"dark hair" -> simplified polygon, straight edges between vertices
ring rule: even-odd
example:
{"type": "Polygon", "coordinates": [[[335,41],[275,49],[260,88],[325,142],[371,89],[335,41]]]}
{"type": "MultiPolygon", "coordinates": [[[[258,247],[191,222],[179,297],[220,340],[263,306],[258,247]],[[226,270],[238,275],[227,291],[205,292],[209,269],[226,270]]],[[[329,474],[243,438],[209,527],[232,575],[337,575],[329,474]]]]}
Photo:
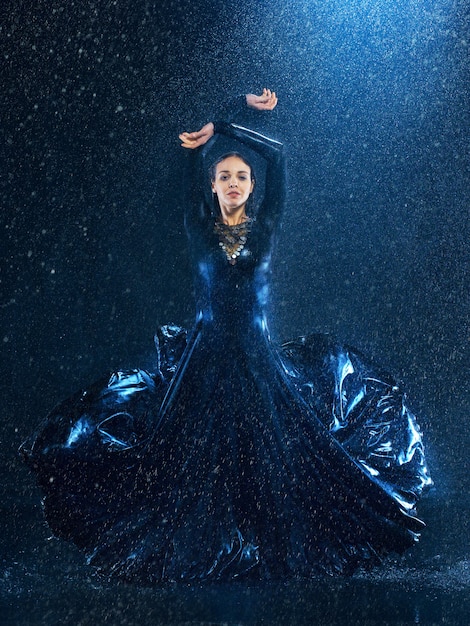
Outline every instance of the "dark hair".
{"type": "MultiPolygon", "coordinates": [[[[249,161],[243,155],[235,151],[225,153],[220,156],[213,162],[209,168],[209,172],[210,182],[215,181],[216,175],[216,171],[218,164],[228,158],[233,157],[239,158],[242,161],[250,168],[250,178],[252,182],[256,181],[253,167],[249,161]]],[[[217,196],[214,193],[214,211],[216,215],[220,215],[220,208],[217,196]]],[[[251,194],[246,206],[247,213],[249,213],[251,208],[252,202],[252,196],[251,194]]]]}
{"type": "Polygon", "coordinates": [[[244,162],[250,169],[250,176],[252,181],[255,181],[254,171],[252,166],[250,162],[242,155],[236,151],[232,151],[221,155],[213,162],[209,168],[209,174],[211,182],[215,180],[216,175],[216,171],[217,165],[223,161],[228,158],[234,157],[238,158],[244,162]]]}

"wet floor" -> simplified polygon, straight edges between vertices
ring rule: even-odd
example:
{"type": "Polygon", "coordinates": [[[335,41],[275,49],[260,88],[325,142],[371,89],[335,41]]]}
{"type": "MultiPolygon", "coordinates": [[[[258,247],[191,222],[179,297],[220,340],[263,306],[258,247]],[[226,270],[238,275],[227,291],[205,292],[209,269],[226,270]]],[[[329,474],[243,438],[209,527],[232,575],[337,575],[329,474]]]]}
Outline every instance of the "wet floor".
{"type": "Polygon", "coordinates": [[[1,624],[22,625],[88,624],[178,626],[288,626],[344,624],[362,626],[386,624],[466,625],[470,611],[470,561],[464,557],[464,543],[458,533],[452,534],[451,528],[464,528],[463,518],[468,514],[460,507],[458,513],[431,494],[422,507],[424,515],[430,522],[421,543],[402,559],[389,561],[371,572],[360,572],[350,578],[322,578],[306,581],[255,583],[172,585],[144,588],[101,579],[88,567],[76,549],[62,541],[50,538],[40,510],[38,492],[30,484],[26,470],[15,468],[22,478],[15,488],[5,487],[2,501],[7,525],[2,544],[2,559],[0,571],[1,624]],[[447,544],[442,543],[442,536],[447,536],[447,544]]]}

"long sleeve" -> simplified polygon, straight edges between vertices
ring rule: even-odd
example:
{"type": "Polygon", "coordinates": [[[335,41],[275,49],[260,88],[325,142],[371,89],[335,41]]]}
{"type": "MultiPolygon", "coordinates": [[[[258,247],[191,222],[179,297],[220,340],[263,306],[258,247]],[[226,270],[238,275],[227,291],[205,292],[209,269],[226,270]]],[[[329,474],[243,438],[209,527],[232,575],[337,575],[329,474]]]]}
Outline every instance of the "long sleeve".
{"type": "Polygon", "coordinates": [[[185,203],[185,226],[189,234],[202,227],[211,216],[212,210],[205,193],[205,189],[209,183],[209,175],[205,163],[204,157],[208,150],[214,142],[215,138],[214,136],[201,148],[197,149],[186,155],[189,162],[190,180],[189,193],[185,203]]]}
{"type": "Polygon", "coordinates": [[[214,136],[192,156],[192,169],[190,199],[186,204],[185,224],[188,230],[193,231],[203,226],[207,221],[213,217],[212,210],[205,193],[209,180],[205,156],[211,148],[219,135],[224,135],[245,145],[260,155],[267,162],[265,185],[262,203],[257,213],[256,217],[261,227],[266,229],[266,234],[273,232],[278,225],[285,201],[286,185],[285,162],[283,144],[254,131],[235,124],[220,121],[214,124],[214,136]]]}
{"type": "MultiPolygon", "coordinates": [[[[197,230],[201,227],[210,219],[214,217],[213,213],[213,207],[209,202],[209,195],[208,190],[209,180],[208,165],[206,162],[206,155],[217,140],[217,130],[214,135],[205,145],[198,149],[190,152],[190,154],[186,155],[190,163],[188,169],[190,173],[190,179],[189,196],[185,204],[185,221],[186,229],[190,232],[197,230]]],[[[230,121],[241,113],[246,107],[246,95],[241,94],[231,98],[222,105],[216,114],[212,119],[218,118],[230,121]]]]}

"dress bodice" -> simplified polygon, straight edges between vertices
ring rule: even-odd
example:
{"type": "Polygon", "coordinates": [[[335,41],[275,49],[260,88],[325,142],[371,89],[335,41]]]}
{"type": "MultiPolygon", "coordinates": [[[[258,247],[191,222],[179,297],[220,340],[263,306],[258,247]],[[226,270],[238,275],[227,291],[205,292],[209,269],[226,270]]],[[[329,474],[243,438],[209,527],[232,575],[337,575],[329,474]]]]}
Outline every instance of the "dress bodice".
{"type": "Polygon", "coordinates": [[[225,329],[232,340],[242,336],[245,341],[250,328],[266,332],[265,311],[269,296],[269,283],[271,252],[281,213],[285,195],[283,145],[254,132],[232,124],[216,123],[216,134],[224,134],[248,146],[260,154],[267,161],[265,194],[262,203],[255,216],[242,228],[240,249],[230,259],[224,246],[224,233],[235,240],[240,236],[239,226],[217,228],[217,217],[207,202],[201,182],[206,178],[201,174],[203,170],[204,152],[198,154],[193,173],[192,202],[188,208],[185,221],[190,244],[194,276],[197,319],[202,321],[206,327],[214,327],[220,335],[225,329]]]}
{"type": "Polygon", "coordinates": [[[228,262],[226,255],[220,244],[219,238],[209,223],[206,235],[195,252],[197,257],[194,261],[194,273],[197,317],[203,320],[206,325],[215,325],[219,333],[226,329],[233,336],[239,333],[244,337],[248,327],[265,328],[265,311],[269,296],[270,252],[270,243],[255,221],[253,227],[247,236],[247,240],[235,263],[228,262]]]}

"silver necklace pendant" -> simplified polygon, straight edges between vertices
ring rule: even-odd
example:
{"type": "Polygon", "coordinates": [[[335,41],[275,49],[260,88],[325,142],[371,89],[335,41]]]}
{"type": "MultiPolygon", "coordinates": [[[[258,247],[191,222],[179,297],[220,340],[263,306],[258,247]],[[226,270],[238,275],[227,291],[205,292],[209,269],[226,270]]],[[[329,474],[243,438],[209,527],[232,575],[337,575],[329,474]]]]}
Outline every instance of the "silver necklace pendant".
{"type": "Polygon", "coordinates": [[[235,265],[237,260],[244,248],[247,241],[247,234],[251,231],[252,221],[253,220],[249,219],[242,223],[234,226],[227,225],[217,221],[214,226],[214,232],[219,236],[219,245],[225,254],[228,261],[231,265],[235,265]]]}

